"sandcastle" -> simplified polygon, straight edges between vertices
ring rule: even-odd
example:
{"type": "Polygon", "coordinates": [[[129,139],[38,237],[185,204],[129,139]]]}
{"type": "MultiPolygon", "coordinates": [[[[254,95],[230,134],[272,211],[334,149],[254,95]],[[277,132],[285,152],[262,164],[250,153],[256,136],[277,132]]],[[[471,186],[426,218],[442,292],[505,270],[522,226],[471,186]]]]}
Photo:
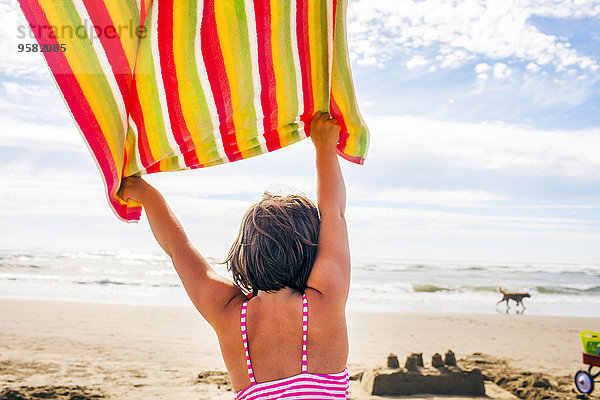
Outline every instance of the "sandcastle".
{"type": "Polygon", "coordinates": [[[458,367],[454,352],[448,349],[443,360],[441,355],[437,353],[432,356],[431,368],[424,365],[422,353],[413,353],[408,356],[403,368],[401,368],[396,355],[390,354],[387,359],[387,367],[364,372],[360,379],[362,387],[369,393],[373,395],[388,396],[423,394],[448,395],[460,395],[481,396],[485,395],[484,377],[479,369],[465,370],[458,367]]]}

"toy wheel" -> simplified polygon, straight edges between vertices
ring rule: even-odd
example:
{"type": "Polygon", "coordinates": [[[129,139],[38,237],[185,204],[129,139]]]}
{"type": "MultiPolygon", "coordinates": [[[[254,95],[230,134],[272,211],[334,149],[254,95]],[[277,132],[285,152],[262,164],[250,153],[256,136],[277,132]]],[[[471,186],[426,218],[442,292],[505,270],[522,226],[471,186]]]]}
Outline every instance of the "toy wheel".
{"type": "Polygon", "coordinates": [[[590,374],[587,371],[581,370],[575,374],[575,386],[581,393],[588,394],[592,393],[594,389],[594,381],[590,374]]]}

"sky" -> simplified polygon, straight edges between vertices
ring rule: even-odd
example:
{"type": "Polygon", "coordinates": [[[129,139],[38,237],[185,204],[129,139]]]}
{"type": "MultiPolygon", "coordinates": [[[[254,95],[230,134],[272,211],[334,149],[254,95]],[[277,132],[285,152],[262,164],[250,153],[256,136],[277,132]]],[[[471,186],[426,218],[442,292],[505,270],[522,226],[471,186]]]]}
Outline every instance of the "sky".
{"type": "MultiPolygon", "coordinates": [[[[600,263],[600,0],[463,0],[350,0],[348,8],[348,43],[358,102],[371,134],[369,153],[363,167],[341,160],[348,191],[347,217],[352,255],[357,259],[443,260],[575,264],[600,263]]],[[[113,215],[107,204],[100,175],[39,53],[17,53],[17,44],[33,43],[33,39],[19,39],[17,28],[26,24],[15,0],[0,1],[0,250],[21,251],[32,249],[65,250],[159,251],[144,216],[139,224],[124,224],[113,215]]],[[[263,190],[303,192],[315,199],[314,153],[309,139],[279,151],[235,163],[201,170],[158,174],[146,178],[164,194],[198,248],[209,257],[223,257],[235,237],[244,211],[261,197],[263,190]]]]}

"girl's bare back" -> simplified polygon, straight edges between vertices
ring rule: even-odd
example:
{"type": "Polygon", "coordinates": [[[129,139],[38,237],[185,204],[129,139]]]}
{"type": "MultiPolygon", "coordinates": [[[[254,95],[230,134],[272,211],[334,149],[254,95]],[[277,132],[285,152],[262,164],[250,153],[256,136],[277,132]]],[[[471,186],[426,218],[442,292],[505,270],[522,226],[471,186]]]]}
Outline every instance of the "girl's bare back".
{"type": "MultiPolygon", "coordinates": [[[[297,375],[301,372],[302,346],[302,293],[288,289],[283,289],[277,292],[269,294],[262,292],[248,302],[246,322],[249,352],[256,382],[267,382],[297,375]]],[[[346,366],[348,351],[348,340],[345,317],[345,313],[333,313],[323,302],[321,294],[309,288],[305,291],[308,302],[308,331],[307,340],[308,372],[319,374],[342,372],[346,366]]],[[[227,317],[229,321],[222,331],[217,330],[221,351],[231,378],[234,390],[239,391],[250,385],[246,364],[246,357],[241,335],[240,322],[241,307],[246,298],[242,297],[233,300],[227,317]]]]}

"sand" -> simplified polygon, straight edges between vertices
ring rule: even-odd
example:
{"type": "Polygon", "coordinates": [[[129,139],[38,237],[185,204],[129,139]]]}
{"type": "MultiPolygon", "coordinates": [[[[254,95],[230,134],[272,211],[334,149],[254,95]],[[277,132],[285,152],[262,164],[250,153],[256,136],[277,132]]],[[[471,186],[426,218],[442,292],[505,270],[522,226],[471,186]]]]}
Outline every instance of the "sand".
{"type": "MultiPolygon", "coordinates": [[[[210,327],[192,307],[163,307],[10,299],[0,299],[0,385],[1,399],[35,398],[35,391],[45,391],[44,398],[71,399],[113,398],[118,399],[233,399],[215,336],[210,327]]],[[[493,314],[488,315],[381,313],[349,312],[350,352],[348,365],[351,374],[383,365],[389,352],[397,354],[402,365],[409,352],[423,352],[426,364],[430,362],[432,354],[452,349],[459,360],[465,358],[470,365],[486,366],[489,361],[492,378],[522,371],[540,372],[551,378],[572,375],[583,366],[578,333],[585,329],[599,330],[600,320],[596,319],[493,314]],[[473,360],[478,357],[488,361],[473,360]]],[[[353,382],[351,396],[355,399],[370,398],[358,389],[357,382],[353,382]]],[[[500,391],[491,398],[507,398],[500,391]]]]}

